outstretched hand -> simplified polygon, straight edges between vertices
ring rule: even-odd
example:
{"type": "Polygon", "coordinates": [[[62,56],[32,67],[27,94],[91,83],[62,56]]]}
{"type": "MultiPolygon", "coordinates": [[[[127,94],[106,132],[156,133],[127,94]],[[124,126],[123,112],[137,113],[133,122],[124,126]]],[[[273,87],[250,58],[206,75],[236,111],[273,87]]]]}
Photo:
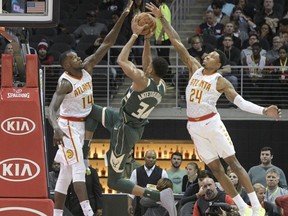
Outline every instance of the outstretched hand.
{"type": "Polygon", "coordinates": [[[266,108],[265,107],[264,114],[265,115],[269,117],[271,117],[277,120],[280,118],[281,118],[281,109],[280,109],[276,106],[274,105],[272,105],[270,106],[266,108]]]}
{"type": "Polygon", "coordinates": [[[159,8],[156,8],[158,7],[153,4],[153,3],[149,2],[151,3],[146,3],[146,6],[145,6],[148,10],[152,12],[152,13],[156,18],[160,18],[162,15],[162,14],[159,8]]]}
{"type": "Polygon", "coordinates": [[[148,26],[147,24],[143,25],[144,26],[139,26],[138,21],[138,15],[135,15],[133,18],[131,25],[131,27],[133,34],[135,34],[139,35],[143,32],[144,28],[148,26]]]}

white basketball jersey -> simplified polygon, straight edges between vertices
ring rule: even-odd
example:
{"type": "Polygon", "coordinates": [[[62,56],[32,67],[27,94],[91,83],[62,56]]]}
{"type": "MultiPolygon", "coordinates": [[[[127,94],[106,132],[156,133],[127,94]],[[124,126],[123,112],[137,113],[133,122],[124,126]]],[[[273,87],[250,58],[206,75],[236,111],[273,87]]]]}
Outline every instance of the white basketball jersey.
{"type": "Polygon", "coordinates": [[[221,77],[220,73],[215,73],[211,75],[203,75],[202,72],[204,68],[202,67],[195,71],[188,84],[186,88],[186,92],[187,114],[188,117],[195,118],[206,115],[212,112],[217,113],[216,104],[221,94],[221,93],[216,90],[217,81],[219,77],[221,77]]]}
{"type": "Polygon", "coordinates": [[[90,112],[92,108],[92,106],[94,102],[93,95],[92,78],[91,76],[86,70],[82,69],[82,77],[79,79],[70,75],[66,72],[64,72],[61,76],[58,81],[58,84],[60,84],[63,78],[69,81],[72,85],[73,89],[70,93],[66,94],[66,95],[60,107],[60,114],[61,116],[72,117],[86,117],[90,112]]]}

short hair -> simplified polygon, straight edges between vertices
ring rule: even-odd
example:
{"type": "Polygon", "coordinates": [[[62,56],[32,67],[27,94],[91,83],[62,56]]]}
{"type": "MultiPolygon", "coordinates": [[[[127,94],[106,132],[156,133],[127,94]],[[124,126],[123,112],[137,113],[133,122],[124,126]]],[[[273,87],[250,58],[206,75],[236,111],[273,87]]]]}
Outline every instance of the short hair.
{"type": "Polygon", "coordinates": [[[217,52],[219,56],[220,63],[221,65],[219,69],[222,68],[225,64],[226,66],[227,59],[226,54],[225,56],[224,52],[220,51],[222,50],[216,49],[215,52],[217,52]]]}
{"type": "Polygon", "coordinates": [[[267,174],[272,173],[273,173],[277,174],[278,178],[280,178],[280,174],[278,170],[276,168],[272,167],[273,168],[269,168],[266,172],[266,177],[267,175],[267,174]]]}
{"type": "Polygon", "coordinates": [[[59,58],[60,65],[63,67],[65,61],[68,55],[71,51],[66,51],[62,53],[59,58]]]}
{"type": "Polygon", "coordinates": [[[257,47],[261,49],[262,49],[262,47],[260,43],[258,42],[256,42],[252,44],[251,47],[257,47]]]}
{"type": "Polygon", "coordinates": [[[288,50],[287,47],[284,45],[279,48],[278,53],[280,50],[284,50],[287,54],[288,50]]]}
{"type": "Polygon", "coordinates": [[[249,34],[249,40],[251,36],[255,36],[257,40],[259,40],[259,36],[256,31],[251,31],[249,34]]]}
{"type": "Polygon", "coordinates": [[[160,57],[155,57],[152,61],[152,65],[156,75],[161,78],[163,78],[165,76],[168,71],[168,63],[164,58],[160,57]]]}
{"type": "Polygon", "coordinates": [[[266,147],[261,148],[260,152],[265,151],[270,151],[271,155],[273,155],[272,148],[268,146],[264,146],[266,147]]]}
{"type": "Polygon", "coordinates": [[[231,34],[227,34],[227,33],[223,35],[223,39],[224,41],[225,37],[228,37],[232,39],[233,41],[233,36],[231,34]]]}
{"type": "Polygon", "coordinates": [[[212,9],[214,5],[216,8],[218,8],[222,9],[223,7],[223,1],[219,0],[213,0],[211,4],[212,9]]]}
{"type": "Polygon", "coordinates": [[[182,161],[183,156],[182,153],[181,153],[177,151],[173,153],[172,152],[171,159],[172,159],[174,155],[176,156],[180,156],[182,161]]]}
{"type": "Polygon", "coordinates": [[[215,180],[215,178],[213,174],[208,170],[201,170],[198,175],[198,179],[203,179],[207,177],[211,178],[215,180]]]}

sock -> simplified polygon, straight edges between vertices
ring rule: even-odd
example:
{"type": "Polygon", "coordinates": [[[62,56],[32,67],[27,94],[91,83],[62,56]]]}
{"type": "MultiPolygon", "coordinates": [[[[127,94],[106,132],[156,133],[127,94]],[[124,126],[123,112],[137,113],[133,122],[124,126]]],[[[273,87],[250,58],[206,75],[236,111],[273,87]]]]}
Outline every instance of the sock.
{"type": "Polygon", "coordinates": [[[250,192],[252,193],[248,193],[248,196],[250,200],[251,204],[253,208],[260,208],[261,205],[259,201],[255,192],[250,192]]]}
{"type": "Polygon", "coordinates": [[[80,205],[85,216],[93,216],[94,214],[94,213],[90,205],[89,200],[85,200],[81,202],[80,201],[80,205]]]}
{"type": "Polygon", "coordinates": [[[148,197],[156,201],[160,201],[160,192],[158,191],[156,191],[145,188],[144,194],[143,195],[144,197],[148,197]]]}
{"type": "Polygon", "coordinates": [[[61,209],[54,209],[53,212],[53,216],[63,216],[63,210],[61,209]]]}
{"type": "Polygon", "coordinates": [[[239,212],[243,212],[248,206],[244,201],[240,195],[239,194],[233,198],[234,203],[236,204],[239,210],[239,212]]]}

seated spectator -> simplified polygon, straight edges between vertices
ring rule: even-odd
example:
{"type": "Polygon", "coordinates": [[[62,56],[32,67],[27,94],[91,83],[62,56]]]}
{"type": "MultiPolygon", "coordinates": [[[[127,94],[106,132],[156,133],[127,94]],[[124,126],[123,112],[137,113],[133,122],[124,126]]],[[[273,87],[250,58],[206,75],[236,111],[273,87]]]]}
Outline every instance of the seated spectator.
{"type": "Polygon", "coordinates": [[[207,11],[206,13],[206,17],[205,22],[201,23],[196,29],[196,33],[203,35],[203,37],[206,36],[211,36],[216,38],[216,39],[220,37],[222,35],[224,26],[223,25],[223,24],[217,22],[216,18],[213,12],[214,11],[207,11]]]}
{"type": "Polygon", "coordinates": [[[218,49],[223,46],[223,43],[224,35],[231,35],[233,40],[233,46],[239,49],[240,50],[241,50],[242,44],[241,40],[238,37],[239,35],[235,33],[235,29],[234,22],[229,22],[225,25],[224,29],[223,33],[225,33],[221,37],[217,39],[217,47],[218,49]]]}
{"type": "Polygon", "coordinates": [[[187,165],[186,169],[187,171],[187,175],[184,175],[182,179],[182,192],[185,192],[188,187],[193,184],[197,184],[198,182],[198,174],[200,170],[197,164],[193,162],[189,162],[187,165]]]}
{"type": "Polygon", "coordinates": [[[271,82],[276,86],[272,90],[274,94],[272,94],[275,104],[275,100],[276,100],[278,105],[282,108],[287,108],[287,104],[288,86],[288,49],[284,46],[283,46],[278,49],[279,57],[270,65],[279,67],[281,68],[275,68],[272,73],[271,76],[271,82]]]}
{"type": "Polygon", "coordinates": [[[261,47],[260,43],[256,42],[256,43],[252,44],[251,49],[252,47],[252,53],[251,55],[247,55],[243,60],[243,64],[244,66],[248,66],[249,68],[244,69],[244,93],[248,95],[246,96],[249,97],[259,99],[263,93],[264,81],[265,73],[266,73],[265,69],[266,63],[266,57],[261,55],[260,53],[262,48],[261,47]]]}
{"type": "Polygon", "coordinates": [[[108,10],[106,11],[113,12],[122,13],[124,6],[124,1],[120,0],[105,0],[101,1],[101,2],[99,6],[99,9],[103,11],[104,10],[108,10]]]}
{"type": "MultiPolygon", "coordinates": [[[[226,64],[232,66],[236,66],[240,64],[240,50],[237,48],[233,46],[233,39],[231,35],[229,34],[224,36],[223,45],[219,50],[223,51],[227,59],[226,64]]],[[[231,82],[231,83],[237,92],[238,86],[238,79],[237,77],[238,73],[237,69],[233,69],[231,72],[226,74],[224,72],[223,77],[224,77],[231,82]]]]}
{"type": "Polygon", "coordinates": [[[254,31],[256,27],[255,23],[243,14],[242,9],[241,7],[236,6],[235,8],[234,6],[232,13],[229,20],[235,22],[235,26],[238,26],[237,30],[238,36],[242,43],[243,44],[244,42],[248,37],[250,31],[254,31]]]}
{"type": "MultiPolygon", "coordinates": [[[[208,170],[201,170],[198,175],[198,179],[197,183],[190,185],[186,190],[181,200],[181,206],[182,206],[189,202],[195,202],[200,196],[204,195],[202,185],[203,187],[203,182],[205,178],[214,178],[213,174],[208,170]]],[[[217,181],[216,183],[217,187],[219,190],[223,190],[221,186],[217,181]]]]}
{"type": "Polygon", "coordinates": [[[80,25],[73,33],[74,37],[77,39],[78,39],[86,35],[92,35],[99,36],[101,32],[105,31],[106,32],[108,31],[107,27],[105,24],[97,22],[97,16],[96,12],[91,10],[92,11],[87,11],[86,15],[87,23],[80,25]]]}
{"type": "Polygon", "coordinates": [[[250,20],[253,20],[254,18],[255,12],[256,14],[256,9],[254,5],[249,2],[247,1],[249,0],[238,0],[238,4],[235,6],[243,8],[242,9],[243,14],[250,20]]]}
{"type": "Polygon", "coordinates": [[[277,33],[276,32],[278,25],[279,20],[281,19],[283,15],[281,12],[282,11],[276,10],[274,8],[274,0],[264,0],[262,10],[256,13],[254,17],[254,21],[257,26],[261,25],[264,23],[268,24],[272,30],[273,33],[277,33]]]}
{"type": "Polygon", "coordinates": [[[273,216],[274,215],[273,210],[273,205],[270,203],[264,200],[265,199],[266,189],[262,184],[258,183],[257,183],[253,185],[254,190],[261,205],[265,210],[266,211],[266,215],[271,216],[273,216]]]}
{"type": "Polygon", "coordinates": [[[54,59],[53,55],[48,54],[48,44],[45,39],[44,40],[40,40],[42,41],[38,44],[37,49],[38,56],[39,60],[42,65],[52,65],[54,63],[54,59]]]}
{"type": "Polygon", "coordinates": [[[279,23],[278,34],[281,35],[283,33],[288,32],[288,17],[286,18],[284,18],[279,21],[279,23]]]}
{"type": "Polygon", "coordinates": [[[258,32],[259,38],[259,40],[267,40],[267,41],[269,44],[269,48],[263,48],[269,51],[272,46],[272,42],[274,34],[272,31],[272,30],[268,24],[264,23],[265,24],[262,24],[258,32]]]}
{"type": "MultiPolygon", "coordinates": [[[[241,61],[242,65],[244,65],[243,62],[244,59],[246,59],[246,57],[250,55],[251,57],[252,53],[252,45],[256,42],[260,43],[259,42],[259,38],[257,33],[255,32],[251,32],[249,35],[249,39],[248,41],[249,45],[246,49],[242,49],[241,54],[241,61]]],[[[266,50],[265,50],[261,48],[260,54],[261,56],[265,56],[266,54],[266,50]]]]}
{"type": "MultiPolygon", "coordinates": [[[[91,167],[89,167],[91,172],[91,174],[86,173],[85,177],[88,196],[91,207],[95,213],[95,215],[102,215],[102,186],[99,181],[99,178],[97,172],[98,171],[91,167]]],[[[78,199],[72,184],[71,184],[69,188],[66,200],[66,205],[67,207],[73,215],[78,216],[84,216],[78,199]]]]}
{"type": "Polygon", "coordinates": [[[49,187],[50,195],[54,194],[56,183],[59,175],[60,167],[60,163],[58,163],[55,161],[53,161],[52,165],[52,169],[48,174],[49,187]]]}
{"type": "MultiPolygon", "coordinates": [[[[155,201],[147,197],[142,197],[140,201],[140,203],[143,207],[147,208],[147,210],[143,216],[169,216],[169,214],[166,209],[159,204],[155,201]]],[[[171,188],[173,191],[173,184],[171,180],[167,178],[162,178],[157,181],[156,189],[159,191],[161,191],[167,188],[171,188]]]]}
{"type": "Polygon", "coordinates": [[[277,169],[273,168],[272,168],[268,170],[267,169],[266,175],[267,189],[266,193],[265,200],[266,201],[270,202],[273,206],[274,215],[275,214],[280,214],[279,210],[277,208],[275,201],[277,197],[288,194],[288,191],[285,189],[278,186],[280,175],[277,169]]]}
{"type": "MultiPolygon", "coordinates": [[[[224,0],[220,0],[222,3],[223,4],[222,11],[224,13],[228,16],[230,16],[235,5],[227,2],[224,0]]],[[[212,12],[212,5],[209,5],[207,9],[207,11],[211,10],[212,12]]]]}
{"type": "Polygon", "coordinates": [[[232,172],[228,175],[234,186],[237,191],[240,195],[244,201],[245,202],[248,204],[250,201],[247,193],[240,183],[237,175],[233,172],[232,172]]]}
{"type": "Polygon", "coordinates": [[[269,65],[277,59],[279,58],[279,48],[283,46],[283,44],[280,37],[277,35],[273,37],[272,49],[266,52],[266,56],[267,64],[269,65]]]}
{"type": "Polygon", "coordinates": [[[228,16],[223,12],[222,11],[223,5],[223,1],[221,0],[213,0],[211,6],[213,11],[216,18],[217,23],[220,23],[224,25],[225,26],[227,22],[231,21],[230,20],[229,16],[228,16]]]}
{"type": "Polygon", "coordinates": [[[284,216],[288,215],[288,195],[282,195],[284,196],[280,196],[276,198],[275,202],[278,208],[282,208],[279,210],[281,211],[281,215],[285,215],[284,216]]]}
{"type": "Polygon", "coordinates": [[[218,190],[214,181],[212,178],[205,178],[203,182],[203,186],[202,186],[204,194],[205,195],[200,196],[198,200],[196,201],[194,205],[193,216],[196,216],[205,215],[206,212],[211,204],[212,203],[216,203],[220,202],[229,204],[230,205],[234,205],[232,198],[223,191],[220,191],[218,190]]]}
{"type": "Polygon", "coordinates": [[[188,41],[191,45],[191,46],[188,50],[189,54],[194,57],[202,64],[203,61],[206,55],[214,50],[214,48],[213,46],[209,44],[205,44],[203,43],[203,39],[201,35],[197,34],[196,34],[191,37],[192,38],[188,41]]]}

